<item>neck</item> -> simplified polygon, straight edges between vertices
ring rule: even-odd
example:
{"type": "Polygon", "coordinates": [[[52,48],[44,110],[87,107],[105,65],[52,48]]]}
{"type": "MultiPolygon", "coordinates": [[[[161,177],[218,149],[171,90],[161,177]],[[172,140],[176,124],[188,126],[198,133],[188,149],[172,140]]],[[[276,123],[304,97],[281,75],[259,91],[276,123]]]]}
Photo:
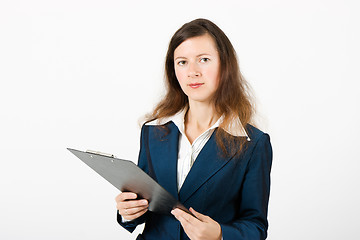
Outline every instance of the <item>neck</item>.
{"type": "Polygon", "coordinates": [[[216,112],[215,107],[213,104],[198,102],[189,101],[189,109],[186,116],[185,121],[186,121],[186,125],[190,125],[197,128],[198,129],[205,130],[211,127],[218,120],[219,116],[216,112]]]}

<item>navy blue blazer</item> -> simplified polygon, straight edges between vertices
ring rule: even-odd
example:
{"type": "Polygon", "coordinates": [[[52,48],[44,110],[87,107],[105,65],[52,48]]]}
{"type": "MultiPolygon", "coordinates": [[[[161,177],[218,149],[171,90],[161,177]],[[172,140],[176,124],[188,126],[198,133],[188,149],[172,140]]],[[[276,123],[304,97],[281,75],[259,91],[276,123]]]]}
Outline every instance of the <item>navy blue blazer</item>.
{"type": "MultiPolygon", "coordinates": [[[[245,128],[251,140],[247,144],[245,151],[239,155],[224,157],[221,150],[216,144],[214,132],[199,154],[184,182],[179,192],[177,188],[177,167],[179,131],[173,121],[166,124],[168,131],[164,132],[159,126],[151,126],[143,125],[141,133],[141,143],[138,164],[145,172],[149,172],[144,141],[148,141],[150,154],[154,170],[158,183],[188,208],[192,207],[197,211],[212,218],[221,225],[223,240],[259,240],[266,239],[268,226],[267,217],[270,186],[270,173],[272,161],[272,149],[269,136],[258,129],[250,125],[245,128]],[[148,131],[148,139],[144,139],[144,130],[148,131]]],[[[117,214],[118,223],[131,232],[135,229],[137,225],[145,222],[145,229],[136,239],[156,240],[179,239],[189,239],[181,226],[180,222],[170,215],[157,214],[149,211],[141,217],[133,221],[122,223],[121,216],[117,214]]]]}

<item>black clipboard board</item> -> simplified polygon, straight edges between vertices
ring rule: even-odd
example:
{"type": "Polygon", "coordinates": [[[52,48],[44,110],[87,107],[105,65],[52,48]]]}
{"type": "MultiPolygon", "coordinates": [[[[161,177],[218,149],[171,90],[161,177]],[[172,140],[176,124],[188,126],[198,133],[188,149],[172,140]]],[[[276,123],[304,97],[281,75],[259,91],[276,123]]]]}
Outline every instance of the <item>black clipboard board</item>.
{"type": "Polygon", "coordinates": [[[133,192],[137,194],[139,198],[143,198],[149,200],[149,211],[164,214],[170,214],[171,210],[178,208],[190,214],[195,217],[189,210],[153,179],[148,175],[134,163],[131,161],[117,158],[113,155],[92,151],[87,151],[85,152],[69,148],[66,148],[72,153],[119,190],[123,192],[133,192]]]}

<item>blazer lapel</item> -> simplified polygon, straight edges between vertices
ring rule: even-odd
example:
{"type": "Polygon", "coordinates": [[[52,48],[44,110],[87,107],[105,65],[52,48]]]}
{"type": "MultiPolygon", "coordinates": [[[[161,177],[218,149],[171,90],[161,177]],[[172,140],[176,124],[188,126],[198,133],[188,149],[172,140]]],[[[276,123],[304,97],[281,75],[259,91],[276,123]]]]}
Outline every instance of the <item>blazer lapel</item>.
{"type": "Polygon", "coordinates": [[[198,190],[207,180],[224,166],[232,157],[224,158],[221,154],[221,149],[217,146],[215,138],[216,132],[215,130],[214,132],[197,157],[180,190],[179,195],[179,199],[183,204],[190,198],[192,194],[198,190]]]}
{"type": "Polygon", "coordinates": [[[178,147],[179,131],[175,125],[171,122],[168,126],[169,132],[165,137],[163,132],[155,127],[153,132],[150,136],[149,142],[149,146],[152,162],[153,160],[154,171],[156,175],[158,183],[170,193],[178,200],[177,179],[177,169],[178,147]]]}

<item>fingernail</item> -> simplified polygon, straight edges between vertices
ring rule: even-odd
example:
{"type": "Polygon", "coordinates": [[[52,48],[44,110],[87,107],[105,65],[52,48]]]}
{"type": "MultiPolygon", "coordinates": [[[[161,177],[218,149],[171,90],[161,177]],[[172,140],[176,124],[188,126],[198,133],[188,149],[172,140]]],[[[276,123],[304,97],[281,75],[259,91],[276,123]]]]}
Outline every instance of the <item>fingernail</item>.
{"type": "Polygon", "coordinates": [[[142,200],[141,203],[142,204],[146,205],[148,203],[147,200],[142,200]]]}

